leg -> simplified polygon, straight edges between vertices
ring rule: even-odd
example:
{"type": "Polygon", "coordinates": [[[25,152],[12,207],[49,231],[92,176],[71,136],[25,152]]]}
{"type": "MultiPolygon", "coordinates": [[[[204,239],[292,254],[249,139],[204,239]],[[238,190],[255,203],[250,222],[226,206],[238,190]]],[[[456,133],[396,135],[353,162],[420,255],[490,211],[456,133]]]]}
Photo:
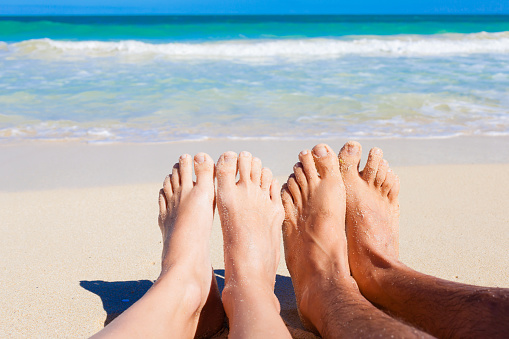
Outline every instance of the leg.
{"type": "Polygon", "coordinates": [[[291,336],[279,314],[280,306],[274,292],[275,277],[279,259],[281,225],[283,218],[283,211],[277,182],[273,181],[270,170],[261,168],[261,161],[247,152],[241,152],[239,159],[234,152],[226,152],[219,158],[216,171],[218,182],[217,194],[218,208],[222,226],[224,242],[225,272],[225,286],[222,297],[225,310],[230,322],[230,337],[242,337],[282,338],[291,336]],[[239,172],[240,180],[236,182],[236,172],[239,172]]]}
{"type": "Polygon", "coordinates": [[[160,276],[148,292],[138,301],[101,331],[93,337],[108,337],[129,338],[133,337],[156,338],[165,338],[172,337],[187,338],[209,336],[220,330],[223,324],[224,314],[215,279],[211,270],[209,254],[209,238],[211,230],[214,210],[214,163],[208,155],[202,153],[195,156],[194,163],[197,182],[192,181],[192,158],[188,155],[183,155],[174,167],[172,175],[166,178],[159,195],[159,204],[160,208],[159,223],[163,236],[162,270],[160,276]]]}
{"type": "Polygon", "coordinates": [[[397,321],[376,308],[363,297],[350,273],[347,255],[347,244],[345,232],[345,190],[335,153],[326,145],[316,145],[312,152],[304,151],[299,154],[300,162],[294,168],[294,172],[283,189],[282,195],[286,216],[283,226],[283,230],[286,260],[294,285],[300,316],[305,326],[320,333],[324,338],[349,337],[423,337],[427,335],[397,321]]]}
{"type": "Polygon", "coordinates": [[[438,337],[503,337],[509,335],[509,289],[487,288],[455,283],[418,273],[402,264],[398,259],[398,230],[399,208],[398,201],[399,181],[383,159],[381,150],[375,148],[370,151],[366,166],[362,172],[358,172],[361,150],[359,143],[349,142],[344,146],[339,155],[339,162],[347,193],[347,220],[348,250],[351,272],[364,296],[374,303],[382,307],[392,314],[438,337]]]}

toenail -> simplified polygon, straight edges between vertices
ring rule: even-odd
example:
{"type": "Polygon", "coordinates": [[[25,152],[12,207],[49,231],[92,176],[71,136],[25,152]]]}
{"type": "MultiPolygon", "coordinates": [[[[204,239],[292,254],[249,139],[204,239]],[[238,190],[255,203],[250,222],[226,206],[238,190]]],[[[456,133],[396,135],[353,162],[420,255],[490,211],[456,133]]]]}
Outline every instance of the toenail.
{"type": "Polygon", "coordinates": [[[199,154],[195,156],[195,159],[196,163],[203,163],[205,160],[205,156],[203,154],[199,154]]]}
{"type": "Polygon", "coordinates": [[[377,148],[374,148],[374,151],[373,151],[375,155],[381,155],[382,152],[381,149],[377,148]]]}
{"type": "Polygon", "coordinates": [[[252,155],[250,153],[246,151],[242,151],[240,154],[240,156],[244,157],[248,157],[252,155]]]}
{"type": "Polygon", "coordinates": [[[307,155],[309,151],[307,150],[303,150],[303,152],[302,150],[300,154],[303,155],[307,155]]]}
{"type": "Polygon", "coordinates": [[[224,160],[227,162],[231,161],[235,159],[235,153],[232,152],[228,152],[224,154],[224,160]]]}
{"type": "Polygon", "coordinates": [[[352,144],[348,144],[347,146],[347,150],[350,155],[354,155],[358,153],[358,150],[356,145],[352,144]]]}
{"type": "Polygon", "coordinates": [[[188,158],[190,156],[186,154],[184,154],[180,156],[180,160],[181,158],[183,160],[188,158]]]}
{"type": "Polygon", "coordinates": [[[327,149],[323,146],[319,146],[314,149],[313,150],[314,155],[317,157],[323,157],[327,155],[328,153],[327,149]]]}

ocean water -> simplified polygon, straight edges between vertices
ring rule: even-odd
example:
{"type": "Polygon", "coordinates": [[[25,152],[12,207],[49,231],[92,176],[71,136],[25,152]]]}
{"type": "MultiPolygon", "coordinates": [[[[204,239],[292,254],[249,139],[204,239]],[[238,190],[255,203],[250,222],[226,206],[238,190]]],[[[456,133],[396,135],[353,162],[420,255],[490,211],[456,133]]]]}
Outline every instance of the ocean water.
{"type": "Polygon", "coordinates": [[[162,16],[158,17],[0,17],[0,143],[28,140],[77,140],[85,142],[160,142],[222,138],[240,139],[365,138],[440,138],[464,135],[509,136],[509,16],[162,16]]]}

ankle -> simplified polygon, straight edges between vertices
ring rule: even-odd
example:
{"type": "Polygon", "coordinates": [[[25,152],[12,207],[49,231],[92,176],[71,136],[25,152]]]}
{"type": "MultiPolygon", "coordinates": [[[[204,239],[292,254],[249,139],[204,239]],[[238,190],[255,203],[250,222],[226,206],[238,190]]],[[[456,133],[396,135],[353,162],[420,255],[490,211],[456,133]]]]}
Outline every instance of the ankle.
{"type": "Polygon", "coordinates": [[[207,299],[210,289],[210,282],[204,281],[201,276],[191,273],[187,266],[175,265],[169,267],[163,268],[160,275],[153,285],[153,288],[162,289],[169,289],[182,291],[179,295],[181,308],[182,313],[198,316],[200,313],[207,299]],[[178,288],[174,286],[180,286],[178,288]]]}
{"type": "Polygon", "coordinates": [[[251,281],[247,284],[240,282],[234,282],[230,281],[226,283],[222,293],[222,300],[225,311],[228,317],[231,318],[237,311],[244,307],[251,309],[256,307],[256,305],[262,304],[264,309],[269,310],[273,310],[279,314],[280,310],[280,305],[278,300],[274,293],[273,289],[265,284],[261,284],[251,281]]]}
{"type": "Polygon", "coordinates": [[[325,277],[316,280],[306,286],[302,292],[298,307],[303,322],[307,322],[305,326],[319,333],[323,331],[331,302],[335,303],[338,300],[332,300],[331,298],[339,295],[344,296],[355,294],[361,295],[356,282],[351,276],[336,276],[332,277],[325,277]]]}
{"type": "Polygon", "coordinates": [[[356,279],[360,290],[367,299],[373,303],[380,305],[385,304],[391,298],[387,294],[387,286],[392,284],[394,278],[403,274],[409,270],[409,268],[398,260],[387,260],[381,265],[373,266],[370,270],[366,271],[362,279],[356,279]]]}

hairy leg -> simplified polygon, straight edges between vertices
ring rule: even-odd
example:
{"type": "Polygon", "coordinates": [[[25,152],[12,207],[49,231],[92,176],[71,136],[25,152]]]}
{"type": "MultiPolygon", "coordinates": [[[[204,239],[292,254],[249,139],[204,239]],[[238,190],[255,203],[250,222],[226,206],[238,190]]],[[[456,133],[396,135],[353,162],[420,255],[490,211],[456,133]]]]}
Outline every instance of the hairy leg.
{"type": "Polygon", "coordinates": [[[224,313],[215,279],[212,272],[209,255],[209,243],[214,211],[214,163],[208,155],[201,153],[194,157],[194,166],[197,179],[195,184],[192,179],[192,158],[188,155],[180,156],[179,163],[174,166],[172,174],[166,178],[159,195],[159,224],[163,238],[162,269],[159,278],[145,295],[106,327],[94,336],[98,338],[141,338],[166,338],[170,337],[187,338],[210,336],[221,329],[224,319],[224,313]]]}
{"type": "Polygon", "coordinates": [[[286,261],[291,275],[297,299],[299,312],[304,325],[313,331],[318,332],[325,338],[350,337],[426,337],[427,335],[392,318],[376,308],[362,296],[354,279],[351,277],[347,254],[347,244],[345,232],[345,189],[335,153],[327,145],[319,144],[311,151],[304,151],[299,154],[300,162],[295,165],[294,172],[283,189],[282,196],[286,216],[283,225],[283,231],[286,261]]]}
{"type": "Polygon", "coordinates": [[[479,287],[443,280],[414,271],[400,262],[398,258],[399,181],[386,162],[380,149],[375,148],[371,150],[365,167],[361,173],[358,169],[361,155],[361,145],[355,142],[348,142],[342,149],[339,155],[339,163],[346,188],[347,206],[346,219],[349,257],[351,272],[364,296],[390,313],[436,336],[447,338],[486,337],[493,338],[506,337],[509,333],[509,289],[479,287]]]}
{"type": "Polygon", "coordinates": [[[270,170],[261,167],[261,161],[247,152],[242,152],[238,158],[234,152],[225,152],[217,162],[216,173],[218,182],[217,193],[218,208],[223,232],[225,267],[225,285],[222,298],[225,310],[229,320],[231,337],[250,338],[258,337],[267,338],[276,338],[291,337],[279,314],[280,306],[274,292],[275,277],[279,260],[281,224],[284,216],[283,208],[281,203],[278,184],[273,180],[270,170]],[[236,181],[237,172],[240,180],[236,181]]]}

